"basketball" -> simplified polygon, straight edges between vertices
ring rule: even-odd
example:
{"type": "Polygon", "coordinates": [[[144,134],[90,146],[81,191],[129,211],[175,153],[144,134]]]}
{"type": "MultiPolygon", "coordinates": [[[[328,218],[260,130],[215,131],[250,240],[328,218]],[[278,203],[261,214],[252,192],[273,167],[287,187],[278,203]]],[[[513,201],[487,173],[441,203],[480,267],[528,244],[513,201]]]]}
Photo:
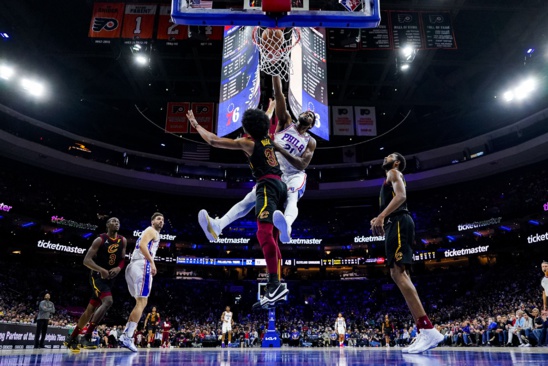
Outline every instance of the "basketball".
{"type": "Polygon", "coordinates": [[[282,47],[284,39],[284,32],[280,29],[266,28],[262,33],[262,39],[263,47],[270,51],[277,51],[282,47]]]}

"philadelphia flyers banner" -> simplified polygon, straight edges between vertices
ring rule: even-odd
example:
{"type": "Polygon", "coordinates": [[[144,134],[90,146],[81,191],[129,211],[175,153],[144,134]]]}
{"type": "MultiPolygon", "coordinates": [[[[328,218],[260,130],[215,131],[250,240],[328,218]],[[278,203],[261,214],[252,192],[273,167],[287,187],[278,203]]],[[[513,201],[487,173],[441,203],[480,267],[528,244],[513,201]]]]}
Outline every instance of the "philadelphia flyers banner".
{"type": "Polygon", "coordinates": [[[121,33],[124,8],[124,3],[95,3],[89,31],[89,38],[96,38],[106,39],[110,38],[119,38],[121,33]]]}
{"type": "Polygon", "coordinates": [[[167,110],[166,119],[165,132],[176,133],[188,133],[189,125],[188,119],[186,118],[186,114],[190,108],[190,102],[168,102],[168,106],[167,110]]]}
{"type": "MultiPolygon", "coordinates": [[[[193,102],[191,107],[195,117],[198,123],[205,129],[209,131],[213,131],[214,117],[214,103],[207,102],[201,103],[197,102],[193,102]]],[[[192,127],[190,133],[197,133],[197,131],[192,127]]]]}
{"type": "Polygon", "coordinates": [[[127,4],[125,8],[124,20],[122,32],[122,38],[127,39],[142,40],[151,39],[154,31],[154,23],[158,6],[149,4],[127,4]]]}
{"type": "Polygon", "coordinates": [[[157,30],[157,40],[165,40],[168,45],[177,45],[177,40],[183,40],[188,38],[188,26],[183,25],[179,25],[172,22],[171,17],[171,6],[165,6],[161,5],[160,8],[158,25],[157,30]]]}

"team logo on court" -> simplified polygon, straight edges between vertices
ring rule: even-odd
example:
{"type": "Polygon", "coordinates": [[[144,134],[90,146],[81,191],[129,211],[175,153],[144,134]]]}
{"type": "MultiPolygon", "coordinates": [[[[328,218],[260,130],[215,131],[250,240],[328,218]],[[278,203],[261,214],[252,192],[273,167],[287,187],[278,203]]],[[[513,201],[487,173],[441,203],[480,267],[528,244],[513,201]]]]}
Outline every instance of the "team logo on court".
{"type": "Polygon", "coordinates": [[[397,261],[399,261],[403,259],[403,254],[401,252],[397,252],[395,255],[396,262],[397,261]]]}
{"type": "Polygon", "coordinates": [[[398,22],[401,23],[408,23],[412,21],[413,20],[413,16],[410,14],[398,14],[398,22]]]}
{"type": "Polygon", "coordinates": [[[259,216],[260,219],[265,219],[269,217],[269,212],[267,211],[263,211],[259,216]]]}
{"type": "Polygon", "coordinates": [[[113,18],[108,18],[96,17],[98,18],[94,18],[93,28],[92,26],[93,31],[98,32],[104,29],[104,30],[111,31],[117,28],[119,24],[117,19],[113,18]]]}

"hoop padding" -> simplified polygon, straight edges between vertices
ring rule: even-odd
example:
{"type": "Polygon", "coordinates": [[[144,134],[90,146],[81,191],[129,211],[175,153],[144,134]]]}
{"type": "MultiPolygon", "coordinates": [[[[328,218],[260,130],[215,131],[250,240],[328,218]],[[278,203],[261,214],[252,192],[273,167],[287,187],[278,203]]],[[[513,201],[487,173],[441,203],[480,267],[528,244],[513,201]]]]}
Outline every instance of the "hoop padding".
{"type": "Polygon", "coordinates": [[[288,81],[292,66],[290,55],[293,48],[300,40],[300,29],[295,27],[285,28],[265,28],[257,26],[253,30],[253,41],[259,50],[260,56],[259,66],[261,71],[272,76],[280,76],[283,80],[288,81]],[[282,31],[283,37],[278,37],[282,31]]]}

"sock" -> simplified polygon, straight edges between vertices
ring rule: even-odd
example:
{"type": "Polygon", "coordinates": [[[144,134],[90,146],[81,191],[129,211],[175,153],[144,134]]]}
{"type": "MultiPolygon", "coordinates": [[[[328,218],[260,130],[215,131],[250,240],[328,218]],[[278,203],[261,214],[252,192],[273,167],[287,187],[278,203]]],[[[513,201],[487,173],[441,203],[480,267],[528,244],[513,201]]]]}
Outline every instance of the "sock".
{"type": "Polygon", "coordinates": [[[129,321],[126,325],[124,332],[128,337],[132,338],[136,328],[137,328],[137,324],[138,323],[129,321]]]}
{"type": "Polygon", "coordinates": [[[278,274],[278,270],[277,245],[272,235],[273,231],[273,224],[271,223],[257,221],[258,224],[257,237],[263,252],[264,257],[266,262],[267,270],[268,274],[278,274]]]}
{"type": "Polygon", "coordinates": [[[423,315],[425,316],[420,317],[417,322],[417,329],[432,329],[434,328],[427,315],[423,315]]]}
{"type": "Polygon", "coordinates": [[[77,338],[81,331],[83,329],[81,328],[77,326],[76,326],[73,331],[71,335],[71,339],[77,339],[77,338]]]}
{"type": "Polygon", "coordinates": [[[221,230],[236,220],[245,216],[255,207],[256,197],[255,189],[247,194],[244,199],[237,203],[220,219],[219,224],[221,230]]]}
{"type": "Polygon", "coordinates": [[[90,322],[88,327],[86,331],[85,338],[89,340],[90,339],[94,329],[95,329],[96,325],[96,323],[90,322]]]}
{"type": "Polygon", "coordinates": [[[298,200],[298,192],[290,193],[288,191],[287,203],[286,207],[284,211],[284,214],[287,224],[291,227],[293,223],[296,219],[298,215],[298,208],[297,204],[298,200]]]}

